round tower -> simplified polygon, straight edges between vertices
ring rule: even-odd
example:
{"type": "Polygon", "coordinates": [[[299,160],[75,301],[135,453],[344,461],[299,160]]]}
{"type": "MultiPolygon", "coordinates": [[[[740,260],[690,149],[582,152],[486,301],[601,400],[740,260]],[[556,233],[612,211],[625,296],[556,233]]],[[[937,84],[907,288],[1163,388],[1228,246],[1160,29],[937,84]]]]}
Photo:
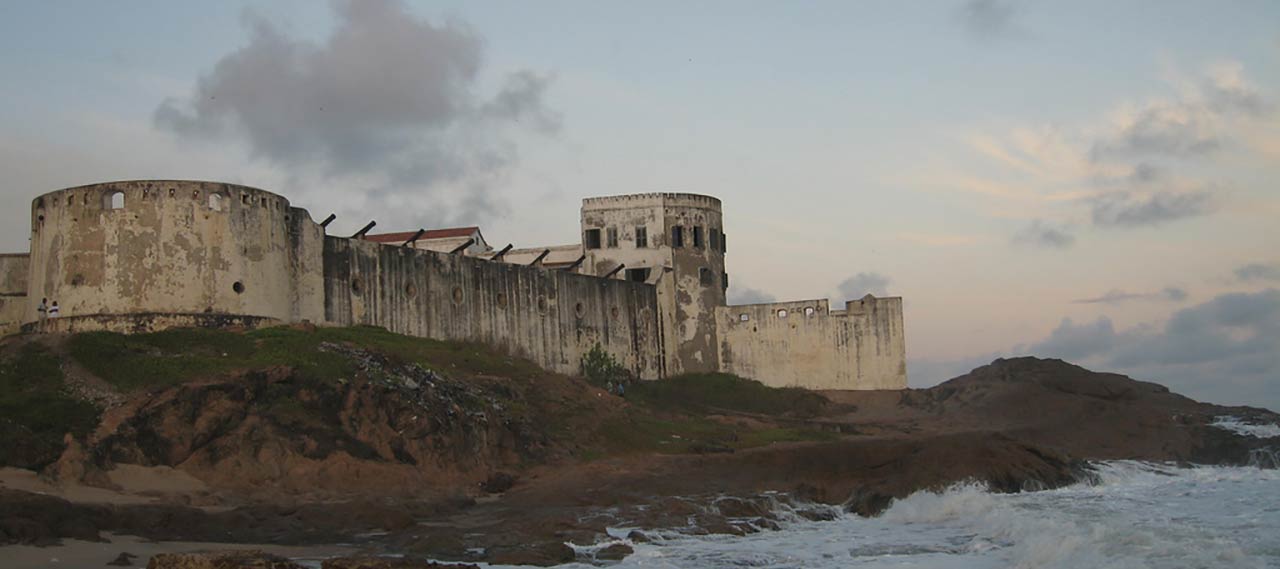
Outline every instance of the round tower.
{"type": "Polygon", "coordinates": [[[59,303],[61,311],[55,330],[113,329],[136,330],[180,325],[247,324],[289,320],[295,311],[292,284],[299,240],[297,228],[311,222],[304,209],[291,209],[286,198],[255,188],[215,182],[149,180],[100,183],[46,193],[33,201],[29,295],[33,302],[26,319],[29,323],[37,318],[34,304],[44,297],[59,303]]]}

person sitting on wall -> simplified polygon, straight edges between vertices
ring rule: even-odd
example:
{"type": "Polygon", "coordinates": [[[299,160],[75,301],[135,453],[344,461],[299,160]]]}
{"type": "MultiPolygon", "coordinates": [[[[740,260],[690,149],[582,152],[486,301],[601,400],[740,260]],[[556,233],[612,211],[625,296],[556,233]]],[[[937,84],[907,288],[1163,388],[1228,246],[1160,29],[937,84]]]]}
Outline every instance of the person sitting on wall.
{"type": "Polygon", "coordinates": [[[46,322],[48,314],[47,298],[42,298],[37,308],[38,316],[38,321],[37,332],[42,333],[46,330],[46,322]]]}
{"type": "Polygon", "coordinates": [[[58,303],[56,300],[52,302],[52,305],[48,309],[48,318],[57,318],[59,315],[59,308],[58,303]]]}

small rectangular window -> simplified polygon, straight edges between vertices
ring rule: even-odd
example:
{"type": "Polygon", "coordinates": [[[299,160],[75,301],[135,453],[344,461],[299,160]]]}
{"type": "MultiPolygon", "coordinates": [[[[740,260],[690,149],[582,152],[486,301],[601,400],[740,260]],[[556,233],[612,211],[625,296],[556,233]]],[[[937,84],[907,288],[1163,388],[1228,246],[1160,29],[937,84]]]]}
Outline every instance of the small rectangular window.
{"type": "Polygon", "coordinates": [[[712,286],[714,279],[714,272],[704,266],[703,268],[700,268],[700,284],[703,286],[712,286]]]}
{"type": "Polygon", "coordinates": [[[693,226],[693,248],[703,248],[703,228],[700,226],[693,226]]]}
{"type": "Polygon", "coordinates": [[[608,227],[606,234],[607,237],[606,242],[606,246],[609,248],[618,248],[618,231],[616,227],[608,227]]]}
{"type": "Polygon", "coordinates": [[[635,282],[647,282],[650,275],[650,268],[639,268],[637,269],[626,269],[626,276],[627,280],[635,282]]]}
{"type": "Polygon", "coordinates": [[[635,244],[636,248],[648,248],[647,231],[647,226],[637,226],[635,229],[635,244]]]}
{"type": "Polygon", "coordinates": [[[727,235],[721,232],[720,239],[720,251],[723,253],[727,252],[727,235]]]}
{"type": "Polygon", "coordinates": [[[599,249],[601,246],[601,237],[599,229],[588,229],[584,235],[584,241],[586,249],[599,249]]]}
{"type": "Polygon", "coordinates": [[[672,229],[671,242],[672,240],[671,246],[674,248],[679,248],[684,246],[684,235],[682,226],[673,226],[672,229]]]}
{"type": "Polygon", "coordinates": [[[726,271],[726,273],[722,273],[722,289],[726,291],[729,285],[729,276],[726,271]]]}
{"type": "Polygon", "coordinates": [[[709,231],[709,248],[713,251],[718,251],[719,247],[719,230],[716,228],[711,228],[709,231]]]}

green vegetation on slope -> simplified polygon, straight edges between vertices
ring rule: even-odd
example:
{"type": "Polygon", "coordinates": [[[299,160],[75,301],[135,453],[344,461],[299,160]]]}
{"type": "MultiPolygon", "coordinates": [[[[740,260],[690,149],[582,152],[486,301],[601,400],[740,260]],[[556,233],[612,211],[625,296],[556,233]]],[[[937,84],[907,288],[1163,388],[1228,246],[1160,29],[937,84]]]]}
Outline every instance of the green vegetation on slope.
{"type": "Polygon", "coordinates": [[[628,399],[659,409],[681,410],[699,414],[718,411],[731,411],[790,417],[813,417],[819,415],[830,405],[830,401],[816,393],[799,388],[774,388],[755,381],[728,374],[710,373],[684,375],[661,381],[651,382],[636,382],[627,392],[628,399]]]}
{"type": "MultiPolygon", "coordinates": [[[[329,384],[354,377],[362,367],[360,357],[343,345],[383,355],[395,363],[414,364],[457,379],[476,382],[513,417],[524,417],[549,437],[577,450],[572,453],[585,458],[617,454],[647,453],[721,452],[789,441],[829,440],[839,435],[811,427],[802,420],[822,414],[832,404],[824,397],[802,389],[779,389],[727,374],[693,374],[660,381],[629,381],[626,402],[600,406],[600,393],[579,382],[541,370],[529,362],[497,353],[478,344],[438,341],[395,334],[379,327],[309,328],[277,327],[244,332],[204,329],[178,329],[134,335],[101,332],[78,334],[67,339],[66,350],[77,363],[126,394],[237,372],[288,366],[301,381],[329,384]]],[[[310,433],[332,419],[320,407],[268,394],[263,400],[276,421],[310,433]]],[[[43,357],[52,362],[56,373],[56,359],[46,353],[43,357]]]]}
{"type": "Polygon", "coordinates": [[[0,361],[0,466],[39,467],[57,460],[63,448],[63,435],[68,432],[83,436],[97,426],[99,410],[93,405],[66,394],[58,359],[43,347],[34,343],[23,346],[12,355],[0,361]]]}
{"type": "Polygon", "coordinates": [[[259,369],[272,366],[291,366],[307,377],[330,380],[349,377],[356,372],[356,363],[340,353],[322,348],[325,343],[337,344],[348,343],[380,352],[405,363],[414,363],[457,376],[530,374],[538,370],[531,363],[498,355],[476,344],[437,341],[395,334],[380,328],[369,327],[300,329],[287,327],[276,327],[242,333],[205,329],[177,329],[145,334],[129,335],[107,332],[94,332],[75,335],[68,342],[69,353],[77,362],[121,391],[130,392],[171,385],[241,369],[259,369]]]}

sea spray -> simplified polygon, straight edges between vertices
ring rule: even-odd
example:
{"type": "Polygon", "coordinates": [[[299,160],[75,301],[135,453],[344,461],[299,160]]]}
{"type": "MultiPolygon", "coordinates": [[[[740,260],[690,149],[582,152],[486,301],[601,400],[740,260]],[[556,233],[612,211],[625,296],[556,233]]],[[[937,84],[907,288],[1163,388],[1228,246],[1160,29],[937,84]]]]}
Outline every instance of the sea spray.
{"type": "MultiPolygon", "coordinates": [[[[1095,464],[1096,482],[1034,493],[992,494],[981,484],[959,484],[940,492],[920,492],[894,502],[884,514],[874,519],[842,514],[830,521],[810,521],[801,517],[780,521],[780,529],[741,536],[653,532],[651,541],[629,541],[630,528],[614,528],[608,541],[592,548],[593,552],[613,543],[625,543],[636,552],[612,567],[788,568],[899,567],[955,567],[965,569],[1019,567],[1077,568],[1116,567],[1190,568],[1194,567],[1259,568],[1280,566],[1280,471],[1242,467],[1211,467],[1185,468],[1132,461],[1118,461],[1095,464]]],[[[782,507],[795,507],[782,499],[782,507]]]]}

